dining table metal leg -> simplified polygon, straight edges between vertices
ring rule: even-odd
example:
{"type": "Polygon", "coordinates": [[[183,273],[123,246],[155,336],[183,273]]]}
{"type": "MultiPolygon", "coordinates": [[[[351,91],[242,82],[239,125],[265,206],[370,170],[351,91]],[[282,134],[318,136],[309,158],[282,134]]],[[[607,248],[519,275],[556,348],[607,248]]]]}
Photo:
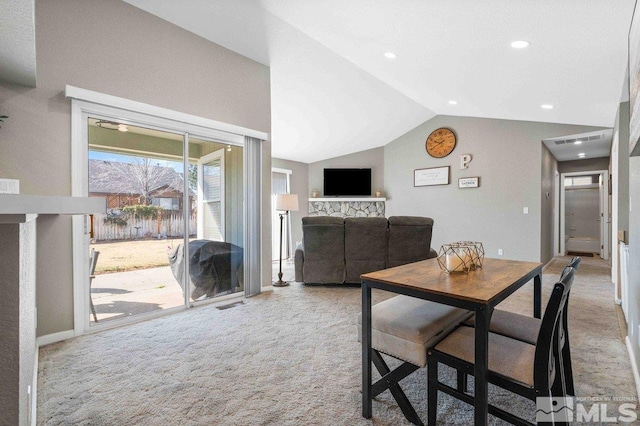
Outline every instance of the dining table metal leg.
{"type": "Polygon", "coordinates": [[[474,376],[474,424],[477,426],[486,426],[488,421],[488,384],[487,380],[488,366],[488,337],[490,317],[490,311],[484,306],[475,308],[475,353],[474,376]]]}
{"type": "Polygon", "coordinates": [[[362,361],[362,414],[364,418],[371,418],[372,414],[372,371],[371,358],[372,354],[371,345],[372,338],[371,317],[371,312],[372,308],[371,301],[371,289],[367,284],[365,280],[362,283],[362,361]]]}
{"type": "Polygon", "coordinates": [[[542,278],[540,274],[534,277],[534,318],[541,318],[541,298],[542,278]]]}

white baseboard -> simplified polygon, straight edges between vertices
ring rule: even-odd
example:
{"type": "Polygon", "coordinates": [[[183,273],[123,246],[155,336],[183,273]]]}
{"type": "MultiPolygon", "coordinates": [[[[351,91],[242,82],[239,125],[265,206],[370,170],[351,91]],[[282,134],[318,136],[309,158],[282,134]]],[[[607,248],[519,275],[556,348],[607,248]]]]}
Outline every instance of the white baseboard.
{"type": "Polygon", "coordinates": [[[75,330],[69,330],[67,331],[59,332],[47,335],[41,336],[37,338],[37,346],[39,347],[54,343],[76,337],[75,330]]]}
{"type": "Polygon", "coordinates": [[[636,395],[640,400],[640,373],[638,369],[638,365],[632,347],[631,341],[628,335],[625,340],[626,346],[628,350],[631,366],[636,387],[636,391],[637,395],[636,395]]]}
{"type": "Polygon", "coordinates": [[[271,285],[267,286],[263,286],[261,289],[261,293],[262,292],[274,291],[274,287],[271,285]]]}

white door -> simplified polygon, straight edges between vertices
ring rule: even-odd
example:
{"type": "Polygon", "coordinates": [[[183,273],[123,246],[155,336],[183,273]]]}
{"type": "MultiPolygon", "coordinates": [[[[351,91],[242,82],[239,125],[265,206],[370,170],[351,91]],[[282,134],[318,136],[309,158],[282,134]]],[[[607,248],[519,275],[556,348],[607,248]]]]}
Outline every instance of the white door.
{"type": "Polygon", "coordinates": [[[620,273],[621,289],[621,306],[625,319],[628,324],[629,320],[628,317],[629,295],[629,278],[628,271],[629,257],[629,253],[628,246],[623,242],[619,242],[620,258],[620,273]]]}
{"type": "Polygon", "coordinates": [[[600,255],[601,259],[608,260],[610,255],[610,242],[611,225],[610,214],[609,178],[608,180],[609,175],[608,171],[600,174],[599,180],[600,202],[600,255]]]}
{"type": "Polygon", "coordinates": [[[224,203],[225,199],[225,173],[224,150],[222,149],[201,157],[198,161],[198,192],[197,196],[198,202],[197,206],[198,214],[197,238],[218,241],[225,241],[225,207],[224,203]]]}

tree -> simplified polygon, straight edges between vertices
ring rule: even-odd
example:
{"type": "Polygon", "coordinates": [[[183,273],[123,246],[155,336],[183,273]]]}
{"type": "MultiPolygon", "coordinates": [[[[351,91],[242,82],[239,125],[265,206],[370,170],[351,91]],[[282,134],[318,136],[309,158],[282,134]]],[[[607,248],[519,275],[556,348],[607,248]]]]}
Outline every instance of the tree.
{"type": "Polygon", "coordinates": [[[189,164],[188,171],[188,184],[189,188],[193,193],[197,193],[197,189],[198,181],[197,176],[198,170],[198,166],[195,164],[189,164]]]}
{"type": "Polygon", "coordinates": [[[91,161],[90,166],[90,192],[99,192],[134,195],[140,196],[140,203],[144,205],[151,205],[153,191],[162,187],[172,187],[182,192],[182,178],[173,168],[161,166],[152,158],[138,158],[136,163],[131,163],[108,161],[91,161]]]}

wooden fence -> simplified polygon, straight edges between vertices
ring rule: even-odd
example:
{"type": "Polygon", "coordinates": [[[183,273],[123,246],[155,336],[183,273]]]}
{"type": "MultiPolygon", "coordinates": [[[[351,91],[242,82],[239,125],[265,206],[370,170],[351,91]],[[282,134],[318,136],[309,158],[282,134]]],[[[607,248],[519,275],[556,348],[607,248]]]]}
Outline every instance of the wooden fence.
{"type": "MultiPolygon", "coordinates": [[[[97,241],[112,240],[131,240],[147,238],[184,237],[184,224],[183,217],[181,212],[171,212],[165,211],[158,219],[136,219],[130,218],[124,226],[106,222],[107,214],[98,214],[94,215],[94,239],[97,241]]],[[[195,235],[196,231],[196,216],[194,212],[189,219],[189,235],[195,235]]]]}

